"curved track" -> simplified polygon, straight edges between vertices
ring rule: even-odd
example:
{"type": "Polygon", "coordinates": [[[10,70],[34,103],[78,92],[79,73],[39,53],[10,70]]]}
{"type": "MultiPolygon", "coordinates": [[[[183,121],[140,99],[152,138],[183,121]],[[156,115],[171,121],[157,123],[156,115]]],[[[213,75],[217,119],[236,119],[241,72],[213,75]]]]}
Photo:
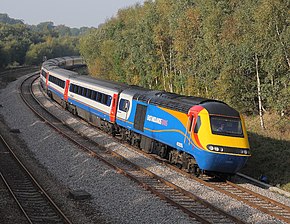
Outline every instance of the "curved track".
{"type": "Polygon", "coordinates": [[[23,99],[26,103],[42,120],[50,125],[60,133],[92,156],[97,158],[124,175],[127,176],[170,204],[180,209],[197,221],[204,223],[245,223],[237,218],[230,215],[196,196],[191,193],[186,191],[156,175],[140,167],[118,154],[114,152],[106,150],[101,146],[96,147],[96,143],[76,133],[51,114],[40,105],[30,92],[31,86],[35,78],[32,77],[27,79],[20,92],[23,99]]]}
{"type": "Polygon", "coordinates": [[[1,155],[0,160],[0,176],[12,196],[23,214],[28,222],[29,223],[71,223],[69,220],[48,195],[32,175],[25,167],[21,162],[8,144],[0,134],[1,155]]]}
{"type": "Polygon", "coordinates": [[[18,67],[14,68],[1,71],[0,72],[0,76],[3,76],[13,74],[16,72],[18,72],[18,71],[22,73],[24,72],[27,73],[31,71],[32,70],[34,70],[35,71],[37,67],[35,66],[24,66],[22,67],[18,67]]]}

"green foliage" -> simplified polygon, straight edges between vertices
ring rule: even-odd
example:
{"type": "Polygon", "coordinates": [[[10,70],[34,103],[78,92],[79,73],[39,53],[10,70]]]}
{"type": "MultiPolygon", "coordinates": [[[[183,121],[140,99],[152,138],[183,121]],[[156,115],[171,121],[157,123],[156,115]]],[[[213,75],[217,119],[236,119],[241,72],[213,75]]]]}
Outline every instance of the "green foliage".
{"type": "Polygon", "coordinates": [[[25,64],[32,65],[37,65],[41,63],[44,57],[49,58],[71,55],[78,55],[79,36],[87,32],[90,28],[84,27],[78,29],[74,28],[70,28],[64,25],[54,26],[53,22],[44,22],[37,25],[36,26],[24,25],[22,21],[13,19],[6,14],[0,14],[0,68],[4,68],[8,66],[21,65],[25,64]]]}
{"type": "Polygon", "coordinates": [[[288,42],[290,38],[289,19],[289,1],[283,0],[247,0],[242,2],[234,0],[182,0],[178,1],[168,0],[157,0],[153,1],[147,1],[142,5],[137,5],[119,11],[117,15],[95,30],[82,37],[80,43],[80,52],[87,60],[91,72],[98,76],[156,89],[161,89],[182,94],[200,96],[219,99],[227,102],[242,112],[255,114],[258,110],[257,91],[257,70],[260,76],[262,101],[265,110],[275,110],[285,114],[289,113],[290,86],[289,88],[290,51],[288,42]],[[255,54],[258,56],[258,68],[256,68],[255,54]]]}
{"type": "Polygon", "coordinates": [[[15,62],[17,64],[23,64],[24,62],[26,52],[32,42],[31,37],[32,35],[30,31],[26,26],[22,24],[11,25],[5,24],[1,24],[0,22],[0,50],[1,48],[0,55],[0,67],[4,67],[15,62]]]}
{"type": "Polygon", "coordinates": [[[4,14],[0,13],[0,23],[8,24],[12,25],[17,24],[23,24],[23,21],[22,20],[14,19],[9,17],[8,14],[4,14]]]}
{"type": "Polygon", "coordinates": [[[78,53],[77,44],[78,46],[78,39],[73,37],[67,37],[65,38],[49,38],[44,42],[36,44],[32,44],[26,54],[26,58],[25,59],[27,64],[38,64],[42,63],[44,57],[48,58],[52,58],[64,56],[77,55],[78,53]]]}

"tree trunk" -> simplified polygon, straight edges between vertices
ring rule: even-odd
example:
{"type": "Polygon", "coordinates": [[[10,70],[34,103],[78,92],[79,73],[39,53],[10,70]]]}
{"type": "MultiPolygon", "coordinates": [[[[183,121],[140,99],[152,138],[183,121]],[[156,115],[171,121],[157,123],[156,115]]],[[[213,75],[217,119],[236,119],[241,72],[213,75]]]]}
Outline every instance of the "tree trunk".
{"type": "Polygon", "coordinates": [[[259,62],[258,57],[256,53],[255,54],[255,58],[256,70],[257,82],[258,96],[259,112],[260,120],[260,124],[262,129],[266,129],[265,128],[263,117],[263,111],[262,111],[263,109],[261,97],[261,89],[259,73],[259,68],[258,70],[259,62]]]}
{"type": "Polygon", "coordinates": [[[161,57],[164,63],[164,68],[162,68],[163,72],[163,82],[165,92],[167,90],[166,85],[167,78],[169,77],[168,65],[164,54],[162,44],[160,44],[161,57]]]}
{"type": "Polygon", "coordinates": [[[287,54],[287,52],[285,48],[285,46],[281,38],[277,24],[276,25],[276,32],[278,37],[280,41],[280,43],[284,52],[285,57],[289,68],[290,68],[290,62],[289,58],[287,54]]]}

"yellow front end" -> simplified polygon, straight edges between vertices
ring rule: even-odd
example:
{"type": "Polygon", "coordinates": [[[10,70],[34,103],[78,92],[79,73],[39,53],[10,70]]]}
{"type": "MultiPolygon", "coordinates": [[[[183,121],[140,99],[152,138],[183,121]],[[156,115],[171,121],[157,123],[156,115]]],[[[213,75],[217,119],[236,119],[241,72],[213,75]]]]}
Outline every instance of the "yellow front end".
{"type": "MultiPolygon", "coordinates": [[[[244,119],[240,115],[241,120],[243,133],[243,137],[236,137],[228,136],[213,134],[210,122],[210,116],[206,109],[202,109],[204,110],[200,111],[199,115],[201,119],[201,124],[202,124],[198,132],[198,135],[200,143],[205,150],[208,150],[207,146],[210,145],[214,145],[228,147],[243,149],[249,149],[249,145],[248,138],[245,126],[244,119]]],[[[218,153],[222,153],[224,152],[220,152],[218,153]]]]}

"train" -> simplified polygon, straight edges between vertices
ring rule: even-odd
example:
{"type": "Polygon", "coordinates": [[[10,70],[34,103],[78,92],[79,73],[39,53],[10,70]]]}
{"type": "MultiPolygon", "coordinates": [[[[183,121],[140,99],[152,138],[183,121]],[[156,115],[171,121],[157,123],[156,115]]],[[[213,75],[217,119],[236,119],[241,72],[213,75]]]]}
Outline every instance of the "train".
{"type": "Polygon", "coordinates": [[[85,66],[85,61],[79,56],[50,59],[44,62],[41,67],[40,76],[40,84],[45,93],[64,108],[104,131],[148,153],[153,153],[183,169],[197,176],[201,174],[232,176],[243,168],[251,154],[245,123],[241,114],[224,102],[217,100],[191,96],[186,96],[159,90],[150,90],[143,87],[94,78],[87,75],[78,75],[75,71],[67,70],[76,67],[85,66]]]}

